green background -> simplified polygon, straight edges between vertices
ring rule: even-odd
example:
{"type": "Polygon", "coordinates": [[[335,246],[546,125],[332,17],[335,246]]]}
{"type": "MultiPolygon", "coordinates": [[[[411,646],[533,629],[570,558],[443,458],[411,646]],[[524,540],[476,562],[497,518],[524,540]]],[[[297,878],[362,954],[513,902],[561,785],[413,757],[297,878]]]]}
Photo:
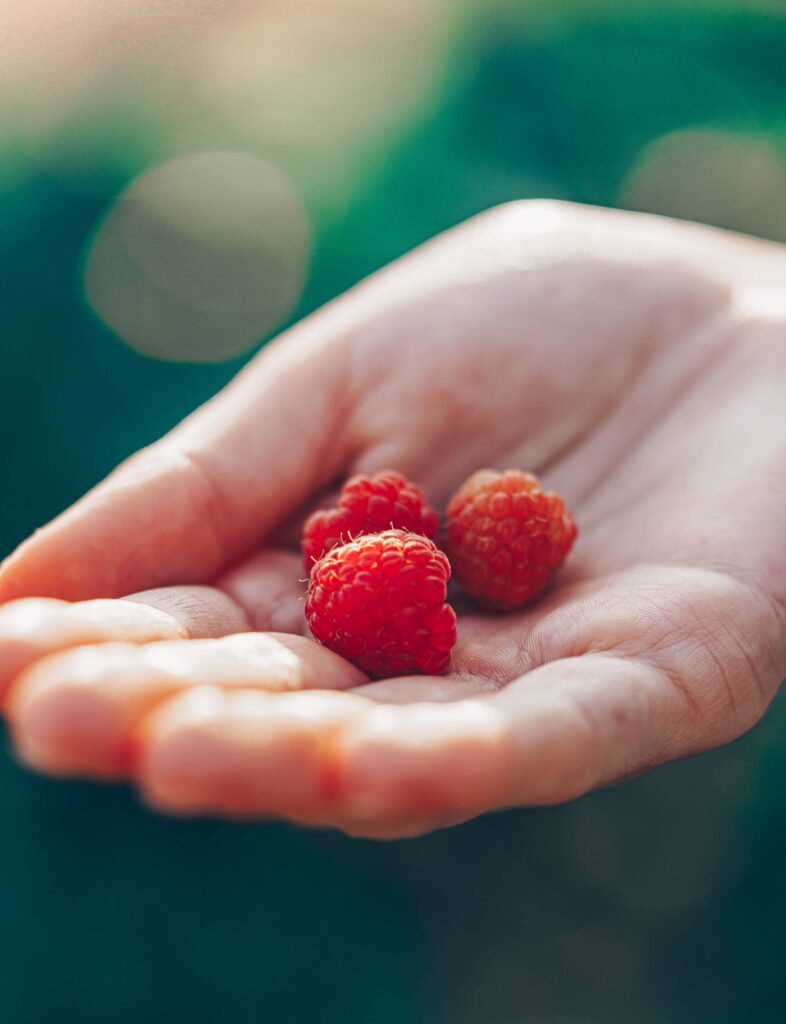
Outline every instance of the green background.
{"type": "MultiPolygon", "coordinates": [[[[415,841],[382,845],[272,824],[245,825],[165,820],[143,810],[128,791],[35,778],[4,755],[0,768],[0,1020],[5,1024],[245,1021],[531,1024],[769,1024],[786,1020],[786,888],[782,857],[786,838],[786,712],[778,704],[760,729],[734,746],[561,808],[500,814],[415,841]]],[[[608,205],[624,203],[626,181],[646,145],[672,132],[700,127],[764,140],[777,163],[786,123],[786,20],[777,10],[740,4],[561,4],[548,8],[516,3],[461,8],[443,53],[439,81],[418,109],[380,146],[357,157],[350,198],[334,211],[324,196],[304,196],[314,213],[314,250],[299,316],[435,233],[499,201],[545,195],[608,205]]],[[[169,364],[138,356],[96,320],[82,299],[79,276],[85,245],[118,188],[156,160],[155,132],[89,191],[35,163],[0,189],[3,327],[0,336],[1,554],[73,500],[131,451],[155,438],[230,378],[241,361],[211,365],[169,364]]],[[[742,201],[714,219],[742,229],[778,221],[746,216],[742,201]]],[[[673,180],[652,206],[690,215],[673,180]]],[[[90,121],[74,130],[75,146],[91,144],[90,121]]]]}

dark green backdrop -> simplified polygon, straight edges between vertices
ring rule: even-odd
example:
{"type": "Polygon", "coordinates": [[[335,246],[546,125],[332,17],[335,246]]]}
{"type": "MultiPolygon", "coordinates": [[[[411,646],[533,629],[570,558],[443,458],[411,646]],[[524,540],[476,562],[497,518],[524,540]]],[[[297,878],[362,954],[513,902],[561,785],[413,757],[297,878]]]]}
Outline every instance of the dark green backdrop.
{"type": "MultiPolygon", "coordinates": [[[[786,832],[786,717],[777,706],[761,729],[733,747],[561,808],[500,815],[418,841],[381,845],[270,824],[248,826],[163,820],[141,809],[129,791],[36,779],[5,756],[0,764],[0,915],[0,1020],[3,1024],[280,1021],[326,1024],[525,1024],[781,1024],[786,1017],[786,883],[782,864],[786,832]]],[[[390,153],[367,168],[345,213],[319,230],[301,314],[434,233],[498,201],[541,194],[612,205],[641,147],[666,133],[699,125],[764,137],[778,152],[786,113],[786,21],[778,14],[707,3],[678,7],[643,4],[584,16],[569,3],[556,29],[531,32],[526,10],[478,17],[456,46],[448,81],[429,111],[414,121],[390,153]]],[[[0,553],[5,553],[133,450],[157,436],[225,382],[240,365],[195,366],[158,363],[136,355],[100,325],[83,305],[77,280],[82,250],[110,195],[84,196],[43,171],[31,171],[0,195],[0,247],[2,254],[0,553]]]]}

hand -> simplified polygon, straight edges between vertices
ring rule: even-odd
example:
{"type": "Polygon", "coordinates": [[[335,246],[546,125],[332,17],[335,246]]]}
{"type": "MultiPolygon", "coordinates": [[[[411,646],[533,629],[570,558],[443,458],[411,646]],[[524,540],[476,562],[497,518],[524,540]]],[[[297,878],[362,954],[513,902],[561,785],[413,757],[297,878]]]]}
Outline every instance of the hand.
{"type": "Polygon", "coordinates": [[[68,512],[26,542],[1,568],[0,600],[36,596],[0,609],[0,666],[12,736],[22,760],[45,771],[134,779],[147,800],[166,811],[281,816],[370,836],[409,836],[499,807],[563,801],[666,761],[731,741],[757,722],[786,673],[786,302],[783,297],[786,254],[774,245],[661,219],[548,203],[522,203],[496,209],[425,245],[296,327],[263,352],[225,391],[155,446],[135,456],[68,512]],[[297,533],[303,514],[349,474],[395,467],[419,482],[439,506],[468,473],[484,465],[530,468],[564,496],[582,530],[576,549],[550,593],[521,613],[497,617],[461,609],[452,675],[367,682],[358,670],[305,637],[297,533]],[[125,600],[105,600],[150,587],[162,588],[125,600]]]}

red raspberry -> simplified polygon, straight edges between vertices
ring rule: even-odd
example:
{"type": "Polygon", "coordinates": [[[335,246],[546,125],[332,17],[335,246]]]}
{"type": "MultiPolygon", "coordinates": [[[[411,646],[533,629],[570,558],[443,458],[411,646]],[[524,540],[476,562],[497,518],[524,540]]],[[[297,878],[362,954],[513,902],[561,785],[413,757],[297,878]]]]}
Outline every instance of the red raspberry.
{"type": "Polygon", "coordinates": [[[577,529],[561,498],[553,492],[544,492],[535,476],[514,469],[501,473],[491,470],[482,470],[470,476],[449,502],[447,513],[448,548],[456,579],[466,592],[487,608],[506,611],[518,608],[541,592],[569,552],[577,535],[577,529]]]}
{"type": "Polygon", "coordinates": [[[316,639],[376,677],[413,673],[441,674],[446,671],[456,639],[456,616],[451,606],[445,603],[450,567],[447,557],[427,538],[400,530],[389,530],[376,534],[368,534],[350,543],[333,548],[313,567],[305,608],[307,620],[316,639]]]}
{"type": "Polygon", "coordinates": [[[371,477],[357,476],[349,480],[341,490],[337,508],[314,512],[305,523],[302,544],[307,572],[325,552],[338,545],[345,543],[367,533],[376,533],[389,529],[400,529],[435,539],[438,531],[439,521],[437,513],[427,502],[421,489],[395,471],[384,471],[371,477]]]}

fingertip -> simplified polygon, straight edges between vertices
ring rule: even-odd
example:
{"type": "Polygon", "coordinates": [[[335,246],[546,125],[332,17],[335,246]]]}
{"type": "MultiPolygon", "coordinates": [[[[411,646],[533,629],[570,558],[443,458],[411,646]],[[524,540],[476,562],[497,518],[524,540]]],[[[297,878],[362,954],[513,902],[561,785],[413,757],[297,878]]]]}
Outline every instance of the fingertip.
{"type": "Polygon", "coordinates": [[[20,673],[49,650],[52,640],[53,625],[62,609],[68,607],[64,602],[47,599],[28,599],[15,602],[0,608],[0,706],[12,682],[20,673]]]}
{"type": "Polygon", "coordinates": [[[25,765],[38,771],[67,776],[83,775],[106,779],[123,777],[128,772],[128,751],[124,742],[126,734],[114,703],[88,679],[67,672],[67,656],[51,656],[21,675],[11,688],[6,701],[6,708],[12,740],[16,754],[25,765]]]}
{"type": "Polygon", "coordinates": [[[161,607],[155,607],[153,599],[145,600],[144,594],[136,600],[98,600],[74,603],[48,598],[22,598],[0,607],[0,704],[15,679],[31,666],[58,651],[120,639],[140,643],[188,635],[189,620],[179,621],[161,607]]]}
{"type": "Polygon", "coordinates": [[[323,823],[325,818],[323,769],[325,738],[336,724],[355,713],[367,702],[342,694],[319,691],[270,695],[255,691],[225,691],[207,685],[167,701],[143,722],[136,737],[140,753],[136,776],[145,801],[159,810],[179,814],[214,813],[238,818],[282,816],[306,822],[323,823]]]}
{"type": "Polygon", "coordinates": [[[21,544],[0,566],[0,602],[28,596],[52,597],[73,601],[119,597],[144,589],[174,584],[196,583],[216,576],[230,555],[211,515],[210,489],[195,462],[177,451],[159,445],[129,459],[93,490],[21,544]]]}
{"type": "Polygon", "coordinates": [[[9,691],[6,706],[13,743],[21,759],[31,767],[56,774],[111,778],[127,777],[131,769],[134,749],[131,740],[135,722],[151,707],[166,697],[178,684],[169,675],[147,661],[143,645],[118,642],[79,647],[49,655],[21,674],[9,691]]]}
{"type": "Polygon", "coordinates": [[[72,601],[101,597],[121,596],[122,590],[119,581],[104,578],[100,584],[97,569],[98,554],[87,537],[77,547],[72,541],[71,514],[65,513],[46,527],[39,530],[26,540],[0,564],[0,604],[27,597],[50,598],[72,601]]]}
{"type": "Polygon", "coordinates": [[[24,564],[27,560],[26,553],[29,549],[34,539],[35,535],[17,548],[0,563],[0,605],[21,597],[38,596],[35,590],[26,589],[24,574],[24,564]],[[20,564],[22,568],[20,573],[20,564]]]}

